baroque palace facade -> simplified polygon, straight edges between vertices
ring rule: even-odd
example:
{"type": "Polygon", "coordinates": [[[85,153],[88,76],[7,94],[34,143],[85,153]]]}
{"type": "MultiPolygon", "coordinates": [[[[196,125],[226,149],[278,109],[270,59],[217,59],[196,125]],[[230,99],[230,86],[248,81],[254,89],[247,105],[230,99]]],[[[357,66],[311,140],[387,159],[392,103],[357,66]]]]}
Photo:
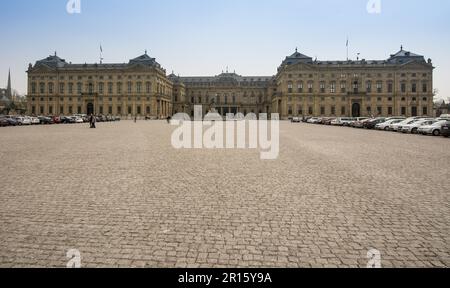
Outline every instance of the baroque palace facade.
{"type": "Polygon", "coordinates": [[[134,117],[133,116],[163,118],[182,112],[193,116],[194,105],[202,105],[204,115],[213,108],[223,115],[230,113],[279,113],[282,119],[297,116],[350,116],[354,117],[403,115],[404,116],[431,116],[433,112],[433,66],[431,60],[402,49],[385,60],[329,61],[317,61],[297,51],[283,61],[275,76],[242,76],[227,71],[213,77],[181,77],[174,74],[167,75],[165,69],[146,53],[124,64],[76,64],[68,63],[55,54],[28,66],[28,109],[30,113],[43,115],[98,114],[134,117]]]}

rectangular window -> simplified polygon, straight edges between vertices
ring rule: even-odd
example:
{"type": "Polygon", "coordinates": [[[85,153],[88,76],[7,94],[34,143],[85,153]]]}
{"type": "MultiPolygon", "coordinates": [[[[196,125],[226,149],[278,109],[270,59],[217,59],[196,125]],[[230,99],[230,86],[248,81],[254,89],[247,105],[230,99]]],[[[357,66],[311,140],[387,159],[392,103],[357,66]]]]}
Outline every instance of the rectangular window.
{"type": "Polygon", "coordinates": [[[401,107],[401,115],[406,115],[406,107],[401,107]]]}
{"type": "Polygon", "coordinates": [[[82,94],[82,83],[77,83],[77,92],[78,94],[82,94]]]}
{"type": "Polygon", "coordinates": [[[299,83],[298,86],[298,93],[303,93],[303,83],[299,83]]]}
{"type": "Polygon", "coordinates": [[[104,92],[104,83],[100,82],[99,85],[99,94],[103,94],[104,92]]]}
{"type": "Polygon", "coordinates": [[[336,108],[337,107],[333,106],[331,108],[331,113],[332,115],[336,115],[336,108]]]}
{"type": "Polygon", "coordinates": [[[49,83],[48,86],[49,90],[49,94],[53,94],[53,83],[49,83]]]}
{"type": "Polygon", "coordinates": [[[414,83],[412,85],[412,93],[416,93],[417,91],[417,85],[418,84],[414,83]]]}
{"type": "Polygon", "coordinates": [[[146,84],[146,93],[151,93],[151,84],[152,83],[148,82],[146,84]]]}
{"type": "Polygon", "coordinates": [[[393,83],[388,83],[388,93],[392,93],[393,91],[393,83]]]}
{"type": "Polygon", "coordinates": [[[64,94],[65,93],[64,89],[65,87],[64,83],[60,83],[59,88],[59,92],[60,94],[64,94]]]}
{"type": "Polygon", "coordinates": [[[406,93],[406,84],[405,83],[401,83],[401,91],[402,93],[406,93]]]}
{"type": "Polygon", "coordinates": [[[71,94],[73,93],[73,83],[69,83],[68,89],[68,93],[71,94]]]}
{"type": "Polygon", "coordinates": [[[40,83],[40,87],[39,91],[40,89],[40,94],[44,94],[45,92],[45,83],[40,83]]]}
{"type": "Polygon", "coordinates": [[[335,93],[336,91],[336,83],[334,82],[333,81],[330,85],[330,93],[335,93]]]}
{"type": "Polygon", "coordinates": [[[31,86],[32,94],[36,94],[36,83],[32,83],[31,86]]]}
{"type": "Polygon", "coordinates": [[[346,108],[347,107],[343,106],[341,108],[341,114],[342,116],[346,114],[346,108]]]}
{"type": "Polygon", "coordinates": [[[382,93],[382,82],[377,82],[376,86],[377,90],[377,93],[382,93]]]}
{"type": "Polygon", "coordinates": [[[426,83],[425,82],[422,86],[422,89],[423,93],[427,93],[428,89],[426,88],[428,88],[426,83]]]}
{"type": "Polygon", "coordinates": [[[393,115],[393,107],[388,107],[388,115],[393,115]]]}
{"type": "MultiPolygon", "coordinates": [[[[129,82],[127,84],[128,89],[127,87],[128,94],[131,94],[132,92],[132,84],[133,83],[129,82]]],[[[129,114],[131,114],[130,112],[129,114]]]]}
{"type": "Polygon", "coordinates": [[[425,116],[428,115],[428,110],[427,106],[424,106],[423,109],[423,113],[421,113],[425,116]]]}
{"type": "Polygon", "coordinates": [[[320,82],[320,91],[321,93],[325,93],[326,86],[325,82],[320,82]]]}
{"type": "Polygon", "coordinates": [[[137,84],[137,93],[141,93],[142,89],[142,84],[143,83],[139,82],[137,84]]]}
{"type": "Polygon", "coordinates": [[[308,93],[313,93],[313,83],[311,82],[309,83],[308,84],[308,93]]]}
{"type": "Polygon", "coordinates": [[[382,107],[377,107],[377,111],[378,115],[382,115],[382,107]]]}

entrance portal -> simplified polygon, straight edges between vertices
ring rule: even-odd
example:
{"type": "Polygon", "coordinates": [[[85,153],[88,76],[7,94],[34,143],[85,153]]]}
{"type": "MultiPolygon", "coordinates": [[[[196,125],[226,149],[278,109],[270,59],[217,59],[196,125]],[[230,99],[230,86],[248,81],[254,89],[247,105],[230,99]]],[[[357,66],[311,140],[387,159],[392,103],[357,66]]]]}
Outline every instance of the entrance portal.
{"type": "Polygon", "coordinates": [[[94,113],[94,105],[92,103],[88,103],[87,106],[87,115],[95,114],[94,113]]]}
{"type": "Polygon", "coordinates": [[[361,117],[361,107],[359,103],[354,103],[352,106],[352,117],[361,117]]]}

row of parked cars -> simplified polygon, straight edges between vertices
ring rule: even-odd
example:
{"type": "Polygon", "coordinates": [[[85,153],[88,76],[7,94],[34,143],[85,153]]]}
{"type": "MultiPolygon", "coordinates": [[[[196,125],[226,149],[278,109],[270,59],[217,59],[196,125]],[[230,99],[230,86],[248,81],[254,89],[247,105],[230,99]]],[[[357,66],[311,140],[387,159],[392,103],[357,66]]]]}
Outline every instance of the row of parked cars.
{"type": "Polygon", "coordinates": [[[292,118],[292,122],[303,122],[313,124],[317,124],[349,127],[367,129],[373,129],[387,131],[391,131],[403,133],[428,135],[449,137],[450,131],[450,115],[440,115],[442,116],[437,118],[425,117],[412,117],[408,118],[402,117],[381,117],[375,118],[361,117],[357,118],[349,117],[340,117],[336,118],[324,117],[314,117],[300,118],[296,117],[292,118]]]}
{"type": "MultiPolygon", "coordinates": [[[[74,124],[85,123],[89,122],[90,118],[88,115],[80,114],[70,116],[37,116],[39,117],[31,116],[0,116],[0,127],[13,126],[41,125],[60,124],[74,124]]],[[[96,118],[96,122],[106,122],[121,121],[120,117],[97,115],[96,118]]]]}

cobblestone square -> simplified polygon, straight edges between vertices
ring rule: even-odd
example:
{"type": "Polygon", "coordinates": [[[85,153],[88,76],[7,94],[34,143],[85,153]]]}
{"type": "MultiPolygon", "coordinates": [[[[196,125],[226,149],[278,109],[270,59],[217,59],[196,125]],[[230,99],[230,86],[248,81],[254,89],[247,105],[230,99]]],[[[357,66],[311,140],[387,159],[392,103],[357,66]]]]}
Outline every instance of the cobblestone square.
{"type": "Polygon", "coordinates": [[[382,267],[448,267],[450,263],[449,140],[442,138],[281,122],[280,157],[273,161],[262,161],[258,150],[175,150],[170,143],[171,133],[175,128],[162,121],[137,122],[123,121],[119,123],[98,123],[98,129],[89,129],[87,125],[61,125],[7,128],[0,129],[0,173],[1,177],[0,208],[0,267],[67,267],[66,251],[77,248],[81,254],[82,267],[367,267],[367,251],[374,249],[381,251],[382,267]]]}

